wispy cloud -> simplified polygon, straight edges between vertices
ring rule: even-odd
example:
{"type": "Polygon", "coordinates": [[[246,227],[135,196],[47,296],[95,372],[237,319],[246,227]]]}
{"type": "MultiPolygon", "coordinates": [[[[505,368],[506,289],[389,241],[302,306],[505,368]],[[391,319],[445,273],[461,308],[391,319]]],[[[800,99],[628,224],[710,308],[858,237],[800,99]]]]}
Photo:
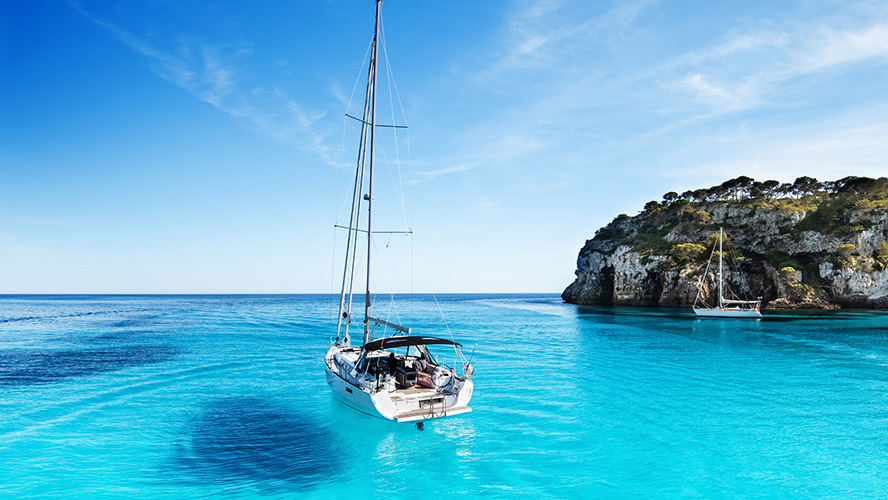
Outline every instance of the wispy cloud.
{"type": "Polygon", "coordinates": [[[719,154],[714,159],[696,142],[678,145],[678,156],[691,160],[686,165],[668,170],[670,177],[698,179],[700,185],[742,175],[748,175],[760,180],[774,178],[781,181],[791,181],[801,175],[812,176],[822,180],[835,179],[848,175],[858,175],[876,177],[884,176],[888,158],[888,122],[884,118],[888,112],[885,105],[875,105],[866,109],[860,109],[838,115],[825,122],[797,123],[776,128],[750,129],[744,126],[727,128],[713,133],[704,138],[698,137],[699,142],[718,145],[719,154]]]}
{"type": "Polygon", "coordinates": [[[806,6],[763,10],[775,17],[752,17],[732,7],[723,19],[711,19],[713,9],[690,23],[708,20],[715,24],[694,34],[684,31],[684,20],[675,20],[676,6],[646,1],[607,4],[544,0],[519,2],[500,28],[496,55],[474,75],[475,90],[492,92],[504,106],[494,109],[489,121],[474,123],[463,136],[449,163],[472,168],[429,170],[478,177],[485,171],[508,172],[507,185],[550,186],[554,193],[585,182],[592,186],[602,178],[623,179],[658,190],[663,178],[687,188],[742,175],[786,181],[805,174],[828,180],[846,175],[880,176],[888,159],[888,120],[879,95],[855,95],[843,85],[857,80],[863,89],[875,87],[888,59],[888,14],[877,9],[864,15],[860,5],[834,17],[806,6]]]}
{"type": "MultiPolygon", "coordinates": [[[[174,51],[164,51],[148,41],[140,38],[110,21],[92,14],[77,2],[69,1],[70,5],[86,19],[107,31],[114,37],[148,60],[149,66],[155,74],[172,84],[186,90],[199,99],[231,115],[242,119],[250,126],[264,133],[313,151],[330,164],[336,164],[338,151],[326,145],[326,137],[319,132],[316,124],[326,115],[323,111],[309,110],[279,89],[249,86],[245,75],[249,67],[249,59],[254,51],[248,46],[234,46],[205,42],[184,36],[179,36],[174,51]]],[[[277,65],[284,64],[278,59],[277,65]]]]}
{"type": "Polygon", "coordinates": [[[456,165],[435,170],[424,171],[416,172],[416,175],[426,178],[435,178],[444,175],[467,171],[477,166],[477,163],[470,163],[466,164],[456,165]]]}
{"type": "Polygon", "coordinates": [[[773,101],[772,94],[793,80],[839,70],[841,67],[866,62],[885,63],[888,59],[888,24],[877,22],[863,27],[839,29],[821,25],[798,25],[792,29],[755,33],[734,33],[722,42],[702,51],[681,56],[675,64],[676,68],[685,68],[685,73],[667,87],[673,90],[687,92],[721,112],[727,112],[757,107],[773,101]]]}
{"type": "Polygon", "coordinates": [[[569,0],[535,0],[527,2],[517,2],[516,8],[504,19],[493,53],[495,57],[478,77],[483,80],[497,82],[510,79],[515,72],[536,71],[552,71],[559,74],[574,72],[577,68],[576,61],[594,47],[610,43],[629,29],[635,17],[655,0],[626,0],[603,10],[599,2],[580,2],[569,0]]]}

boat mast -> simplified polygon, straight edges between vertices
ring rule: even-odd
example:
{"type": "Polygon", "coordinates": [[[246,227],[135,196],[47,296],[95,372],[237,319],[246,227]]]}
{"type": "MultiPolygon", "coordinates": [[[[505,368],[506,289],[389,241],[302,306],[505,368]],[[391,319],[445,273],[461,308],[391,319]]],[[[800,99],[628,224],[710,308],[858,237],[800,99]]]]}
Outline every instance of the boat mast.
{"type": "Polygon", "coordinates": [[[380,28],[380,15],[382,0],[376,0],[376,13],[375,28],[370,66],[370,97],[371,101],[370,134],[369,183],[368,193],[366,197],[368,209],[367,238],[367,268],[365,302],[364,327],[363,344],[369,343],[370,329],[369,310],[371,305],[370,296],[370,262],[372,247],[372,232],[371,228],[372,222],[373,180],[374,156],[376,117],[377,60],[378,56],[378,44],[380,28]]]}
{"type": "Polygon", "coordinates": [[[719,308],[723,309],[724,306],[723,301],[724,301],[723,296],[723,254],[722,248],[723,232],[723,228],[720,227],[719,238],[719,278],[718,282],[719,302],[719,308]]]}

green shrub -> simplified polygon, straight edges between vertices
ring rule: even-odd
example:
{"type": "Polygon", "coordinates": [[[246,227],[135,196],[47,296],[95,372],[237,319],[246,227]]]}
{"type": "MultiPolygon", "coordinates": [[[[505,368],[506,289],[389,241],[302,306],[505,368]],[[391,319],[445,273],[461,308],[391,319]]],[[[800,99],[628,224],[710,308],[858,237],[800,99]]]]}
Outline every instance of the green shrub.
{"type": "Polygon", "coordinates": [[[856,250],[856,246],[852,244],[843,244],[838,247],[837,251],[841,256],[846,258],[851,256],[854,252],[856,250]]]}
{"type": "Polygon", "coordinates": [[[805,300],[811,300],[817,297],[818,293],[816,289],[812,286],[808,284],[789,284],[790,288],[798,295],[800,299],[805,300]]]}
{"type": "MultiPolygon", "coordinates": [[[[706,242],[705,247],[710,250],[718,247],[719,237],[719,233],[713,233],[708,237],[706,242]]],[[[723,234],[722,237],[722,245],[723,249],[730,248],[731,243],[731,239],[727,235],[723,234]]]]}
{"type": "Polygon", "coordinates": [[[670,249],[669,254],[676,263],[682,263],[690,260],[694,260],[706,251],[706,247],[702,245],[693,243],[674,244],[670,249]]]}
{"type": "Polygon", "coordinates": [[[878,200],[868,199],[864,199],[855,203],[854,208],[862,210],[870,210],[878,208],[884,208],[888,207],[888,200],[884,199],[878,200]]]}
{"type": "Polygon", "coordinates": [[[804,269],[804,266],[798,261],[794,259],[784,252],[773,250],[775,251],[770,251],[765,254],[765,259],[770,265],[776,269],[782,269],[786,267],[791,267],[795,269],[804,269]]]}
{"type": "MultiPolygon", "coordinates": [[[[791,286],[795,286],[801,281],[798,275],[799,271],[789,265],[780,269],[779,274],[785,283],[791,286]]],[[[802,277],[804,277],[804,273],[802,273],[802,277]]]]}
{"type": "Polygon", "coordinates": [[[880,270],[888,269],[888,242],[883,241],[874,253],[873,258],[874,259],[876,268],[880,270]]]}
{"type": "Polygon", "coordinates": [[[693,220],[698,223],[703,224],[707,224],[711,223],[711,216],[707,211],[699,210],[693,213],[693,220]]]}

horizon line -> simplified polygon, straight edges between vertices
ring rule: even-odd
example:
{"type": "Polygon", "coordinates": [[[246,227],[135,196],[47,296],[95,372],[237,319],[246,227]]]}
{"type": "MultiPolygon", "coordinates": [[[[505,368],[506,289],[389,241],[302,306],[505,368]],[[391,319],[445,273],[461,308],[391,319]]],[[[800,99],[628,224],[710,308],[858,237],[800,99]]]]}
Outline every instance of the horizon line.
{"type": "MultiPolygon", "coordinates": [[[[222,292],[200,293],[193,292],[189,293],[183,292],[176,293],[172,292],[136,293],[127,292],[123,293],[73,293],[69,292],[61,293],[16,293],[0,292],[0,297],[19,296],[269,296],[312,295],[325,295],[334,296],[341,295],[337,292],[222,292]]],[[[384,293],[379,295],[560,295],[562,292],[396,292],[392,293],[384,293]]]]}

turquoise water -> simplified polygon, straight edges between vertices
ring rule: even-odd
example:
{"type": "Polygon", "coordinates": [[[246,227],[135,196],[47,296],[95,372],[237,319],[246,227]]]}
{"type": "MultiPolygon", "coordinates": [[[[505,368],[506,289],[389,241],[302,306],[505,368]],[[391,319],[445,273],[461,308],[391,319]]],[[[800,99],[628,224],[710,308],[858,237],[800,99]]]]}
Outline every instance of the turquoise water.
{"type": "Polygon", "coordinates": [[[406,297],[399,300],[397,322],[414,327],[417,334],[452,334],[474,358],[476,385],[471,414],[426,423],[424,431],[367,417],[335,401],[326,385],[322,359],[335,326],[336,298],[295,296],[0,296],[0,498],[401,498],[448,494],[466,498],[876,498],[888,496],[888,314],[865,311],[767,315],[760,321],[698,319],[680,309],[589,308],[563,304],[556,295],[406,297]]]}

